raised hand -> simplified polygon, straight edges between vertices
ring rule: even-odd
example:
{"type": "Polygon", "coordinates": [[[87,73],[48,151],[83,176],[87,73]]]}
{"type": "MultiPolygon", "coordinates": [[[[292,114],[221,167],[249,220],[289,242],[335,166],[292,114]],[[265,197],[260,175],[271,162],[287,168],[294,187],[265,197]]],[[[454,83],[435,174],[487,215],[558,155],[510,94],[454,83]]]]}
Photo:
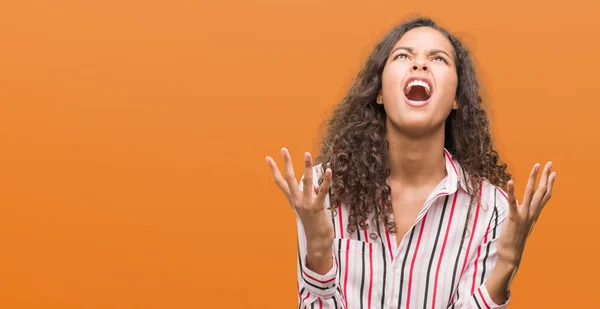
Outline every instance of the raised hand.
{"type": "Polygon", "coordinates": [[[334,233],[333,224],[327,212],[325,204],[325,198],[328,192],[330,186],[332,175],[332,171],[328,168],[325,173],[324,179],[315,197],[313,190],[313,161],[310,153],[305,153],[305,166],[303,179],[302,190],[300,188],[294,172],[290,155],[287,149],[282,148],[282,155],[284,160],[285,178],[280,172],[277,165],[271,157],[267,156],[266,160],[269,165],[276,184],[285,196],[302,223],[305,233],[307,241],[307,264],[313,271],[325,273],[329,268],[331,264],[331,251],[334,238],[334,233]]]}
{"type": "Polygon", "coordinates": [[[508,218],[502,231],[498,241],[498,251],[499,259],[507,263],[518,266],[521,260],[525,246],[526,241],[533,228],[533,227],[545,205],[551,197],[552,189],[556,175],[555,171],[551,173],[552,162],[548,162],[543,170],[539,185],[536,190],[535,187],[540,164],[535,164],[531,171],[523,198],[522,203],[519,205],[514,193],[514,183],[511,179],[508,183],[508,193],[509,211],[508,218]]]}

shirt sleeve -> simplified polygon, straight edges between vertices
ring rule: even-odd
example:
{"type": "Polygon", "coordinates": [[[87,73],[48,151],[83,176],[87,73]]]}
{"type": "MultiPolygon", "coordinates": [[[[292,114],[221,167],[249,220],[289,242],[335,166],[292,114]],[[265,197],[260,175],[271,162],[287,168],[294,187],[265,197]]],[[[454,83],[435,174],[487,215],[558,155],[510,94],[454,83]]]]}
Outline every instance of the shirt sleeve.
{"type": "MultiPolygon", "coordinates": [[[[345,303],[339,288],[338,279],[339,281],[338,270],[339,265],[335,255],[333,245],[331,250],[332,266],[328,272],[322,275],[315,272],[306,267],[306,254],[307,254],[305,234],[301,220],[296,216],[298,243],[298,263],[297,270],[298,292],[298,302],[300,308],[310,308],[339,309],[346,308],[345,303]]],[[[318,169],[319,165],[313,168],[313,188],[309,189],[313,191],[313,196],[316,195],[315,190],[317,187],[319,174],[318,169]]],[[[303,178],[302,176],[299,186],[303,191],[303,178]]]]}
{"type": "Polygon", "coordinates": [[[485,284],[498,259],[497,252],[497,243],[503,224],[507,218],[508,214],[508,203],[504,200],[501,190],[496,188],[498,190],[495,202],[490,206],[493,212],[489,222],[486,226],[487,230],[482,241],[477,248],[473,257],[468,263],[466,268],[459,282],[456,295],[454,297],[454,302],[447,308],[452,309],[502,309],[507,307],[510,299],[510,289],[507,288],[507,296],[504,302],[500,304],[495,303],[490,296],[485,284]]]}

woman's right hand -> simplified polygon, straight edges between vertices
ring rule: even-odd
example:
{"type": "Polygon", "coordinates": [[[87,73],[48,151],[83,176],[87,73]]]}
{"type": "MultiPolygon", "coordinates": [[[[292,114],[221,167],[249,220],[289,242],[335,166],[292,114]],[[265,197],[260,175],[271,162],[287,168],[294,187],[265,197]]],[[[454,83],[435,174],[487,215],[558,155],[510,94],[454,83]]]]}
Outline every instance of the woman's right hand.
{"type": "Polygon", "coordinates": [[[301,190],[295,176],[290,155],[286,148],[282,148],[281,152],[284,160],[285,177],[282,176],[274,160],[268,156],[266,158],[273,175],[275,183],[283,193],[301,221],[304,229],[307,241],[307,256],[315,255],[317,256],[325,255],[331,258],[331,248],[334,238],[334,231],[333,222],[327,212],[325,205],[325,198],[329,190],[332,176],[332,171],[328,168],[325,173],[323,181],[315,197],[313,194],[313,161],[310,153],[305,152],[305,168],[302,185],[303,189],[301,190]]]}

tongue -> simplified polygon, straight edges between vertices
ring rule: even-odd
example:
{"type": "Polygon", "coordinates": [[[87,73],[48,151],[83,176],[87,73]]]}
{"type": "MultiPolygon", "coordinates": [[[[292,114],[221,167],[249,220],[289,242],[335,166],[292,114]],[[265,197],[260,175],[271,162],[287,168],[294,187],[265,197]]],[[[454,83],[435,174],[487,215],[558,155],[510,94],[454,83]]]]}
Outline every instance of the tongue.
{"type": "Polygon", "coordinates": [[[406,94],[406,96],[409,100],[416,101],[425,101],[429,99],[430,95],[428,95],[426,90],[425,87],[416,85],[412,86],[406,94]]]}

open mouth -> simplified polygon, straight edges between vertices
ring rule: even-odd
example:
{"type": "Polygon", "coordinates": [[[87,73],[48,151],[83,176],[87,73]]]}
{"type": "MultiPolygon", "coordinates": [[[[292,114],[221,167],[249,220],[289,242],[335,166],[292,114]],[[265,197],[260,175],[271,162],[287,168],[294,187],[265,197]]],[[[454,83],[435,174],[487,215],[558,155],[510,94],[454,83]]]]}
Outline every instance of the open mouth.
{"type": "Polygon", "coordinates": [[[427,101],[431,96],[431,88],[429,84],[423,80],[419,80],[415,79],[408,83],[405,89],[405,94],[406,98],[412,101],[420,102],[427,101]]]}

